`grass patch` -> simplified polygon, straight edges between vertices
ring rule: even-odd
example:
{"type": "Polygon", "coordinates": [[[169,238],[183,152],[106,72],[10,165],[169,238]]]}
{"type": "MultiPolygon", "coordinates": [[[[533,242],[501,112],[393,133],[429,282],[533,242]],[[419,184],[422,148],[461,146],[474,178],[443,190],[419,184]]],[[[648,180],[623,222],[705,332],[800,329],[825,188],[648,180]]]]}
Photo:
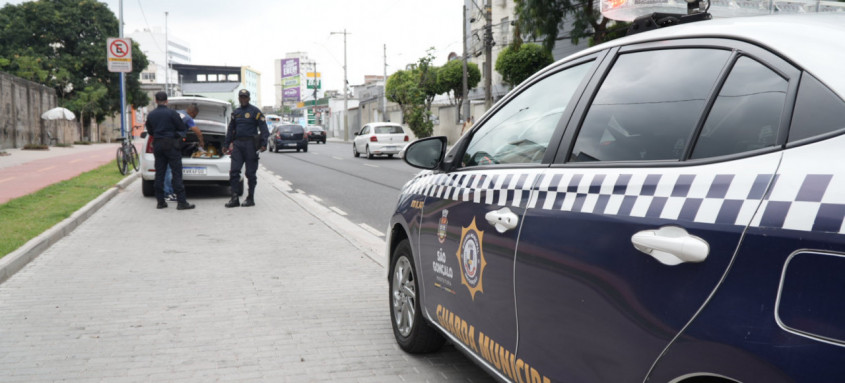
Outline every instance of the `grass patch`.
{"type": "Polygon", "coordinates": [[[67,143],[57,143],[53,146],[58,147],[71,147],[74,145],[67,143]]]}
{"type": "Polygon", "coordinates": [[[23,148],[21,149],[26,150],[49,150],[49,146],[42,144],[25,144],[23,148]]]}
{"type": "Polygon", "coordinates": [[[0,233],[4,233],[0,242],[0,258],[15,250],[27,242],[68,217],[73,213],[119,182],[124,176],[117,172],[115,160],[107,164],[68,180],[54,184],[32,194],[14,199],[0,205],[0,233]]]}

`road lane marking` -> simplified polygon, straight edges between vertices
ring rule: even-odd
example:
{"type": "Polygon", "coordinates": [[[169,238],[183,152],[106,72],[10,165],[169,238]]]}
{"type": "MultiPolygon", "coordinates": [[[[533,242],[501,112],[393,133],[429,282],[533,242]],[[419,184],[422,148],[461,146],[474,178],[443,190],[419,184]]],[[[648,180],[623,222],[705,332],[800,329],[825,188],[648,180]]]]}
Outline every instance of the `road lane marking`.
{"type": "Polygon", "coordinates": [[[42,172],[50,170],[56,168],[56,166],[49,166],[51,167],[43,168],[36,171],[38,172],[42,172]]]}
{"type": "Polygon", "coordinates": [[[318,202],[322,202],[322,200],[318,197],[313,195],[309,195],[309,197],[318,202]]]}
{"type": "Polygon", "coordinates": [[[346,216],[347,214],[347,213],[340,209],[336,207],[330,207],[330,209],[343,216],[346,216]]]}
{"type": "Polygon", "coordinates": [[[365,223],[360,223],[359,226],[361,227],[372,234],[373,234],[380,237],[384,237],[384,234],[380,231],[370,226],[365,223]]]}
{"type": "Polygon", "coordinates": [[[343,160],[343,158],[341,157],[333,156],[331,157],[337,160],[343,160]]]}
{"type": "Polygon", "coordinates": [[[290,181],[284,180],[282,182],[292,187],[292,183],[290,181]]]}
{"type": "Polygon", "coordinates": [[[365,164],[362,165],[374,168],[378,168],[380,166],[375,165],[365,164]]]}
{"type": "Polygon", "coordinates": [[[296,189],[296,192],[302,194],[306,194],[306,192],[304,190],[300,189],[296,189]]]}
{"type": "Polygon", "coordinates": [[[12,180],[16,177],[9,177],[11,178],[7,178],[0,180],[0,183],[6,182],[7,181],[12,180]]]}

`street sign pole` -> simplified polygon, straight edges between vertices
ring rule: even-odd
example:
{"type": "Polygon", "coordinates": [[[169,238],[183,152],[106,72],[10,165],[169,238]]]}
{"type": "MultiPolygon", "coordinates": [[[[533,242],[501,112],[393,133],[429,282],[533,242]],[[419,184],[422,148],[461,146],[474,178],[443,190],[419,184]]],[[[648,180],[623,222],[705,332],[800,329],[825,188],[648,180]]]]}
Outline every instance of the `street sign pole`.
{"type": "MultiPolygon", "coordinates": [[[[125,73],[120,71],[120,80],[121,114],[121,137],[125,139],[126,135],[125,120],[126,122],[125,111],[126,107],[125,106],[126,102],[125,91],[125,73]]],[[[124,38],[123,23],[123,0],[120,0],[119,5],[120,18],[119,23],[119,36],[122,40],[124,38]]]]}

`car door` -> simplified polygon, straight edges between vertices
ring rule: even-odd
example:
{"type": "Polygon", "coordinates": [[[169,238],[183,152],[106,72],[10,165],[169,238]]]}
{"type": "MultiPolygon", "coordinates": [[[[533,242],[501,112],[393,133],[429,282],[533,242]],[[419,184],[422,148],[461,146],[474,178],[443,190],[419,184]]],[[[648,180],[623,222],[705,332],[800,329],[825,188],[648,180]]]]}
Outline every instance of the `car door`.
{"type": "Polygon", "coordinates": [[[537,193],[524,218],[514,274],[519,328],[518,361],[537,369],[539,376],[555,381],[642,382],[657,358],[706,301],[730,265],[742,236],[774,177],[781,157],[777,145],[783,138],[790,110],[784,106],[795,93],[797,72],[780,59],[752,45],[727,40],[703,39],[666,41],[621,47],[603,79],[592,82],[593,97],[583,97],[564,137],[558,156],[547,177],[534,188],[537,193]]]}
{"type": "Polygon", "coordinates": [[[731,270],[710,302],[658,362],[651,376],[656,381],[667,381],[680,372],[696,368],[742,381],[793,382],[813,382],[840,381],[845,374],[845,314],[842,303],[845,299],[845,285],[841,282],[845,271],[845,153],[841,150],[845,143],[845,102],[820,80],[808,73],[803,73],[796,100],[786,148],[774,183],[745,235],[731,270]]]}
{"type": "Polygon", "coordinates": [[[547,74],[529,85],[521,88],[476,126],[473,132],[461,142],[460,157],[463,163],[455,171],[428,176],[423,194],[425,195],[419,240],[420,271],[423,308],[434,323],[453,336],[456,343],[471,352],[492,371],[501,374],[507,364],[501,361],[514,357],[516,350],[516,314],[514,304],[513,265],[520,223],[530,196],[530,189],[547,168],[554,154],[554,144],[560,141],[562,122],[571,110],[572,100],[583,88],[596,60],[594,55],[547,74]]]}
{"type": "Polygon", "coordinates": [[[371,129],[369,125],[365,125],[355,136],[353,140],[355,146],[358,153],[364,153],[366,144],[365,139],[366,141],[366,135],[370,134],[370,129],[371,129]]]}

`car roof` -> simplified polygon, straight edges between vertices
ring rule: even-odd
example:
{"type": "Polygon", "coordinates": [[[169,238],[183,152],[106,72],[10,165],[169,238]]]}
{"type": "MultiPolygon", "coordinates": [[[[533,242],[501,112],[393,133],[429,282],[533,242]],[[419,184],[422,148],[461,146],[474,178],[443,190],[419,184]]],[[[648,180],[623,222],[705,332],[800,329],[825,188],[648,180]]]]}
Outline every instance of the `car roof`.
{"type": "Polygon", "coordinates": [[[366,124],[372,127],[389,126],[396,126],[401,128],[402,126],[401,124],[386,122],[374,122],[366,124]]]}
{"type": "Polygon", "coordinates": [[[841,97],[845,98],[845,77],[841,73],[841,65],[845,60],[845,13],[791,14],[716,19],[685,24],[659,29],[628,36],[586,49],[561,60],[561,62],[587,55],[611,47],[659,40],[702,37],[707,38],[726,38],[742,40],[773,50],[784,58],[812,74],[829,87],[841,97]]]}

